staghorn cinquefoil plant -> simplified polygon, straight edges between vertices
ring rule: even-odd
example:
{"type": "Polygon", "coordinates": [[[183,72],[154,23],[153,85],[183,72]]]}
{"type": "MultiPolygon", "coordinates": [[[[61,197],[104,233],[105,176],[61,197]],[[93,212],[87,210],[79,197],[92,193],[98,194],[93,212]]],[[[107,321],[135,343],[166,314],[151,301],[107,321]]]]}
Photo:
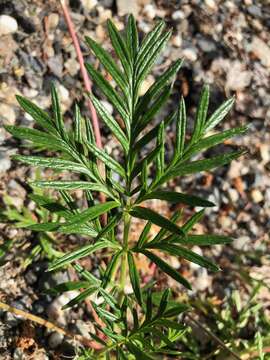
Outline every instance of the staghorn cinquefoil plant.
{"type": "Polygon", "coordinates": [[[139,95],[141,86],[170,37],[171,32],[164,31],[165,25],[161,20],[140,44],[134,18],[130,15],[125,35],[120,34],[112,22],[108,21],[108,30],[112,45],[120,63],[112,59],[111,55],[92,39],[86,38],[87,44],[114,81],[115,86],[108,82],[89,62],[86,66],[91,78],[114,107],[115,111],[122,120],[121,125],[93,94],[88,94],[100,118],[119,142],[123,152],[121,163],[96,145],[90,122],[82,117],[79,108],[75,106],[73,129],[68,132],[65,126],[56,89],[52,84],[52,117],[27,99],[18,96],[18,102],[25,111],[33,117],[40,129],[7,126],[8,131],[18,138],[29,140],[36,146],[57,151],[60,157],[29,156],[15,155],[15,159],[30,165],[79,174],[78,180],[35,181],[32,186],[59,191],[62,200],[44,199],[38,204],[59,215],[59,221],[40,223],[29,226],[34,231],[54,232],[83,235],[89,238],[88,243],[60,257],[49,266],[49,272],[72,266],[77,272],[80,280],[61,284],[50,291],[56,293],[80,288],[80,294],[68,303],[65,308],[76,305],[87,298],[101,297],[103,302],[99,305],[92,301],[93,308],[104,323],[104,327],[95,324],[98,333],[90,335],[101,345],[102,349],[87,351],[86,358],[103,359],[157,359],[160,354],[178,355],[177,342],[186,329],[174,319],[188,307],[174,302],[168,288],[161,293],[153,292],[153,282],[143,285],[135,260],[138,253],[142,254],[162,271],[190,290],[191,284],[164,260],[162,253],[182,258],[213,271],[219,271],[218,266],[208,259],[189,250],[192,245],[205,246],[230,243],[230,238],[213,234],[191,235],[191,229],[202,218],[204,210],[197,211],[180,226],[181,212],[176,211],[169,220],[144,204],[148,199],[158,199],[173,203],[180,203],[195,208],[205,208],[215,205],[206,199],[192,195],[171,191],[166,188],[167,182],[176,177],[207,171],[226,164],[240,156],[244,151],[228,152],[207,159],[193,160],[194,155],[245,132],[246,126],[206,135],[222,121],[233,105],[233,98],[224,102],[212,115],[208,116],[209,90],[208,85],[203,88],[191,136],[186,135],[186,116],[185,103],[182,97],[177,109],[160,123],[151,127],[151,122],[169,98],[175,76],[183,63],[179,60],[174,62],[156,81],[143,96],[139,95]],[[94,275],[82,267],[79,260],[105,248],[108,255],[107,269],[100,268],[99,276],[94,275]],[[166,128],[176,120],[176,136],[173,157],[165,163],[165,140],[166,128]],[[131,242],[129,237],[131,221],[134,217],[145,220],[146,224],[137,241],[131,242]],[[78,208],[70,191],[83,190],[87,206],[83,209],[78,208]],[[101,203],[94,196],[97,191],[106,194],[106,202],[101,203]],[[133,294],[124,293],[128,275],[133,289],[133,294]],[[153,223],[161,230],[154,236],[150,236],[153,223]],[[146,156],[142,156],[142,150],[152,145],[152,149],[146,156]],[[124,229],[119,239],[118,224],[123,224],[124,229]],[[102,214],[106,214],[107,220],[105,224],[99,219],[102,214]],[[156,173],[153,180],[149,174],[150,167],[156,173]],[[100,332],[105,336],[99,337],[100,332]]]}

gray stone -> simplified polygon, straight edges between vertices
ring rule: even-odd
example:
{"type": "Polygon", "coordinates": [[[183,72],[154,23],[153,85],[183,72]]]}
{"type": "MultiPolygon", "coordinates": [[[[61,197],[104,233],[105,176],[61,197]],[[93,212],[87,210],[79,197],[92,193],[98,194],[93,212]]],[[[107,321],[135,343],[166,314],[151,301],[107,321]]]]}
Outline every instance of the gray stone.
{"type": "Polygon", "coordinates": [[[8,156],[7,151],[5,150],[0,149],[0,173],[4,173],[8,170],[9,170],[11,166],[11,162],[9,157],[8,156]]]}
{"type": "Polygon", "coordinates": [[[18,27],[17,20],[12,17],[8,15],[0,15],[0,36],[9,34],[14,33],[17,31],[18,27]]]}
{"type": "Polygon", "coordinates": [[[53,332],[50,336],[48,340],[48,344],[51,349],[55,349],[62,344],[64,337],[64,335],[58,332],[53,332]]]}

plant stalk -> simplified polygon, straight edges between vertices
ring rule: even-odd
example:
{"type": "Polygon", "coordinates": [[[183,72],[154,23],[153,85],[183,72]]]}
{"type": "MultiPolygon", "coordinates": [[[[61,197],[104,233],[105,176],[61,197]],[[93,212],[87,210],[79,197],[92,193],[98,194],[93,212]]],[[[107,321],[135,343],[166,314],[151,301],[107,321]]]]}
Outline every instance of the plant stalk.
{"type": "Polygon", "coordinates": [[[124,296],[124,288],[126,283],[127,269],[127,258],[128,246],[129,232],[131,221],[131,217],[126,211],[124,214],[124,225],[123,244],[123,251],[121,264],[120,271],[120,303],[122,303],[124,296]]]}

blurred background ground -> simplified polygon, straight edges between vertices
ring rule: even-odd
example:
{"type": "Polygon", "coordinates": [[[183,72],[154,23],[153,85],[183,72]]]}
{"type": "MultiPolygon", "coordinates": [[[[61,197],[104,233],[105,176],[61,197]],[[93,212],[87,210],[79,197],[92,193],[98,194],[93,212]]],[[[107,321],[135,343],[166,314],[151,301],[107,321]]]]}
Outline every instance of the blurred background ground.
{"type": "MultiPolygon", "coordinates": [[[[154,69],[143,85],[142,94],[151,85],[155,77],[168,67],[173,60],[184,58],[184,64],[177,77],[172,96],[167,108],[155,120],[160,120],[170,108],[175,107],[181,94],[185,97],[189,118],[189,127],[192,128],[195,109],[203,83],[209,83],[211,87],[210,112],[226,98],[235,94],[236,99],[235,108],[219,127],[225,129],[242,124],[250,124],[250,130],[246,135],[232,140],[226,145],[233,148],[239,146],[245,147],[248,151],[244,157],[210,174],[202,174],[182,179],[170,185],[177,189],[205,196],[218,206],[207,210],[206,215],[198,228],[198,232],[215,232],[232,236],[236,239],[231,246],[204,251],[207,256],[215,258],[224,271],[214,275],[200,268],[184,265],[186,275],[193,284],[193,291],[188,295],[207,301],[215,298],[220,309],[235,290],[239,291],[244,302],[255,284],[249,277],[264,281],[270,286],[269,238],[270,220],[270,138],[269,134],[270,120],[270,7],[267,1],[228,1],[201,0],[186,1],[138,0],[128,2],[129,10],[136,16],[141,37],[149,32],[156,20],[164,19],[169,27],[173,29],[173,36],[154,69]]],[[[25,181],[34,175],[34,171],[10,161],[11,154],[22,152],[19,141],[12,139],[2,126],[6,124],[33,127],[33,120],[21,112],[15,98],[16,93],[26,96],[46,110],[50,107],[50,81],[56,81],[67,121],[71,118],[74,102],[79,101],[83,107],[82,84],[75,52],[58,1],[20,0],[0,0],[0,202],[1,209],[13,208],[20,212],[24,208],[32,209],[33,205],[26,197],[30,190],[25,181]]],[[[25,247],[28,252],[36,236],[4,222],[0,224],[0,245],[11,239],[18,245],[0,270],[0,295],[16,306],[43,316],[54,316],[50,312],[51,299],[40,296],[43,288],[64,280],[66,274],[45,276],[46,261],[41,259],[24,270],[21,265],[25,247]]],[[[70,0],[71,15],[78,33],[85,58],[98,66],[83,41],[85,35],[91,36],[111,51],[106,29],[106,19],[112,18],[120,31],[125,28],[127,0],[70,0]]],[[[24,359],[21,349],[14,343],[14,334],[18,335],[22,328],[21,320],[0,312],[0,359],[24,359]]],[[[41,329],[35,329],[40,339],[33,359],[57,358],[57,352],[51,352],[54,347],[58,349],[63,339],[55,339],[41,329]]],[[[263,309],[263,313],[269,316],[270,296],[267,287],[262,287],[257,298],[263,309]]],[[[63,320],[64,324],[70,324],[81,332],[83,310],[79,310],[63,320]]],[[[120,155],[116,142],[104,128],[103,143],[116,158],[120,155]]],[[[167,133],[167,157],[173,152],[174,125],[167,133]]],[[[173,209],[164,207],[161,201],[152,205],[168,216],[173,209]]],[[[176,290],[174,281],[163,279],[182,296],[183,289],[176,290]]],[[[177,260],[172,265],[181,272],[183,264],[177,260]]],[[[148,266],[141,262],[141,272],[147,274],[148,266]]],[[[248,335],[254,337],[255,329],[248,335]]],[[[111,106],[104,100],[110,111],[111,106]]]]}

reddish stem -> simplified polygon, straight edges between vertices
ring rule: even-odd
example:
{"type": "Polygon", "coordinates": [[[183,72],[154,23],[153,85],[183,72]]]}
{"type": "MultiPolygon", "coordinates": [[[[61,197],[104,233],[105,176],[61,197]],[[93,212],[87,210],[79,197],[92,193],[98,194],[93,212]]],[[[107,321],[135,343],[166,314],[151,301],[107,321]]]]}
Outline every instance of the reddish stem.
{"type": "MultiPolygon", "coordinates": [[[[70,34],[74,45],[77,56],[79,62],[81,73],[86,91],[91,93],[92,89],[92,85],[85,67],[84,65],[84,61],[77,35],[67,6],[65,0],[60,0],[64,15],[68,28],[70,34]]],[[[90,99],[88,99],[88,106],[91,117],[97,146],[102,149],[102,143],[100,130],[99,123],[96,111],[90,99]]],[[[104,203],[106,200],[106,196],[102,193],[100,193],[99,196],[101,202],[104,203]]],[[[104,213],[101,217],[102,224],[105,225],[107,221],[107,217],[104,213]]]]}
{"type": "MultiPolygon", "coordinates": [[[[67,6],[65,0],[60,0],[64,15],[67,24],[75,49],[77,55],[84,84],[87,92],[91,92],[92,86],[85,67],[83,57],[77,35],[67,6]]],[[[92,120],[93,127],[96,140],[96,143],[99,148],[102,148],[101,134],[100,133],[99,122],[97,116],[96,111],[90,99],[88,101],[88,105],[92,120]]]]}

